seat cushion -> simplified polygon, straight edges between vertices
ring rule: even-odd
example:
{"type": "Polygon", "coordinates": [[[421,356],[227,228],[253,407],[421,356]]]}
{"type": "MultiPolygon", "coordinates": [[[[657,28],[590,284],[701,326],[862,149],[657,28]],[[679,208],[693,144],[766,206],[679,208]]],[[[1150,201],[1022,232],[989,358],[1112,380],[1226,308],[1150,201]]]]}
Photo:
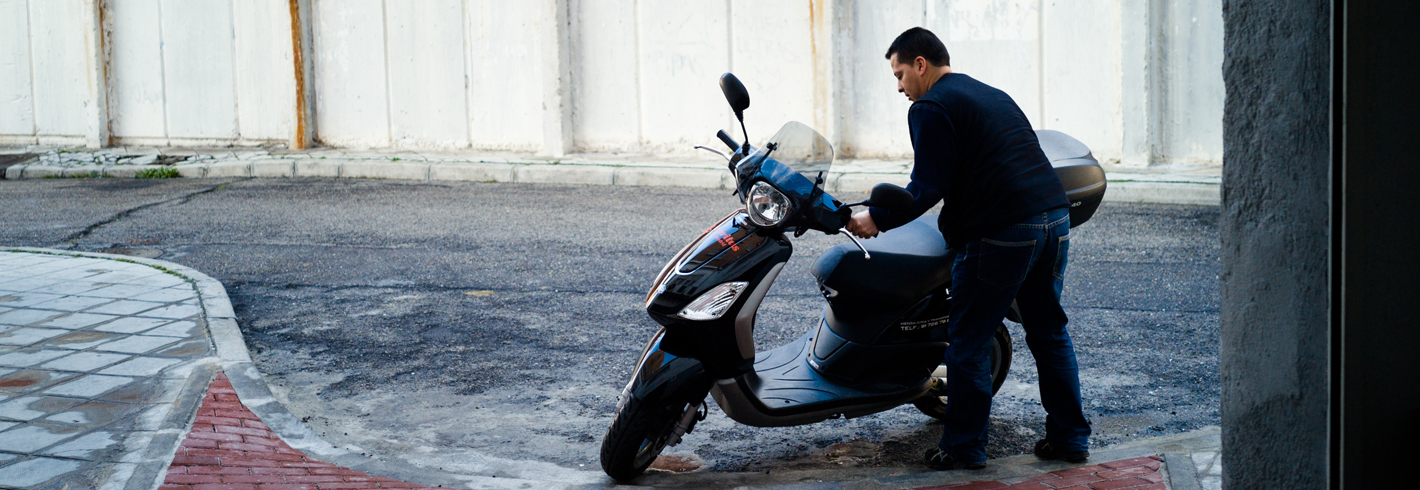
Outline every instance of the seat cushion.
{"type": "Polygon", "coordinates": [[[937,215],[925,215],[901,227],[882,233],[878,237],[862,241],[871,254],[871,259],[865,259],[861,251],[851,243],[840,244],[818,257],[811,270],[827,294],[852,299],[851,303],[874,304],[884,307],[906,307],[921,299],[935,288],[950,283],[952,255],[937,227],[937,215]]]}

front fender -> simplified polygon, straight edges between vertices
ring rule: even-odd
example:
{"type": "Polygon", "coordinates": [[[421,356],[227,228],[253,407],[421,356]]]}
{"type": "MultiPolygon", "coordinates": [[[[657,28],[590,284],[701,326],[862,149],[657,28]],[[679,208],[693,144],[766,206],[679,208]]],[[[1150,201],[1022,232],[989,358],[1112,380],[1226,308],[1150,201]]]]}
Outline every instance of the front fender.
{"type": "Polygon", "coordinates": [[[675,404],[697,403],[705,398],[713,382],[705,371],[703,364],[699,360],[667,353],[661,346],[667,339],[667,329],[661,328],[652,338],[643,352],[631,379],[623,390],[622,401],[618,403],[618,408],[632,397],[644,402],[651,401],[664,406],[675,404]]]}

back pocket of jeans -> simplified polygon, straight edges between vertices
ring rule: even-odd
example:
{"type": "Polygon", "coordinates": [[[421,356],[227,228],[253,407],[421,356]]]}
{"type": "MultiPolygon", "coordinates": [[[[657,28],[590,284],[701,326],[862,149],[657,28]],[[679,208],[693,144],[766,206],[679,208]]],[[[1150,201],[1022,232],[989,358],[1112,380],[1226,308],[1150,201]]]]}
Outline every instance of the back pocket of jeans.
{"type": "Polygon", "coordinates": [[[1035,240],[1020,242],[1004,242],[982,238],[981,242],[980,259],[978,266],[978,278],[990,285],[1003,289],[1015,286],[1023,281],[1029,269],[1031,256],[1036,244],[1035,240]]]}

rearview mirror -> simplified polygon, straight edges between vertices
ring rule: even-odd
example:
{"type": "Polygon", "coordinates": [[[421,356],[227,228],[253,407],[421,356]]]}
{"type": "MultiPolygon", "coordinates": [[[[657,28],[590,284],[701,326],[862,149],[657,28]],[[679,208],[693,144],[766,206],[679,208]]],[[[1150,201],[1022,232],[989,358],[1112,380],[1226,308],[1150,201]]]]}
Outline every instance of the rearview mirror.
{"type": "Polygon", "coordinates": [[[750,98],[744,85],[731,73],[724,73],[720,79],[720,86],[729,104],[739,120],[743,121],[743,111],[750,106],[750,98]]]}
{"type": "Polygon", "coordinates": [[[865,203],[871,206],[885,208],[894,213],[904,212],[909,212],[912,208],[914,204],[914,197],[910,192],[899,186],[888,183],[882,183],[877,185],[872,189],[869,200],[865,203]]]}

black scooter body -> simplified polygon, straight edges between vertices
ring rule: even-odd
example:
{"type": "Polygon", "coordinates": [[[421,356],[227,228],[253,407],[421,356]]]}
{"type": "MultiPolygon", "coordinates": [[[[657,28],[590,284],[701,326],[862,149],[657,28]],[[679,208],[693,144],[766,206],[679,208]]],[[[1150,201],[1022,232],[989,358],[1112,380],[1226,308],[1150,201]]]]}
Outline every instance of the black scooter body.
{"type": "Polygon", "coordinates": [[[839,416],[854,417],[890,409],[921,397],[929,389],[931,372],[940,363],[946,346],[944,328],[950,307],[945,287],[950,275],[921,274],[921,267],[932,267],[951,260],[930,216],[876,238],[865,245],[884,269],[869,277],[859,277],[862,255],[857,249],[832,249],[820,257],[813,270],[830,303],[818,328],[783,346],[757,355],[752,351],[754,311],[793,250],[783,235],[754,227],[739,210],[712,227],[671,261],[660,280],[665,286],[651,297],[647,308],[652,318],[666,326],[652,340],[626,392],[639,400],[656,399],[683,386],[702,386],[716,379],[711,394],[729,417],[751,426],[800,425],[839,416]],[[716,285],[737,280],[749,281],[747,292],[723,319],[691,323],[674,317],[688,302],[716,285]],[[898,270],[927,280],[893,281],[898,270]]]}

